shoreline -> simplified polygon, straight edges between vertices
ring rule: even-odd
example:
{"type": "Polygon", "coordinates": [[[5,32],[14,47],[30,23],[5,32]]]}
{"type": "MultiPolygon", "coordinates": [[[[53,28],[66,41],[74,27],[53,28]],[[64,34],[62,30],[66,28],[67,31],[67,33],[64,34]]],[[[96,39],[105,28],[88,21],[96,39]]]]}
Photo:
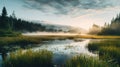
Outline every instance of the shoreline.
{"type": "Polygon", "coordinates": [[[73,39],[71,38],[75,39],[73,38],[78,38],[91,39],[120,39],[120,36],[106,35],[85,35],[75,34],[69,35],[71,34],[67,35],[61,35],[57,34],[59,35],[21,35],[24,37],[32,37],[43,38],[47,38],[47,37],[51,38],[49,37],[54,38],[66,38],[70,39],[68,38],[73,39]]]}
{"type": "Polygon", "coordinates": [[[36,35],[32,36],[27,36],[21,35],[23,36],[13,37],[0,37],[0,46],[9,45],[17,45],[15,44],[19,45],[23,45],[34,44],[38,44],[42,42],[40,41],[53,40],[60,40],[71,39],[75,40],[84,39],[120,39],[120,36],[105,36],[91,35],[44,35],[40,36],[36,35]]]}

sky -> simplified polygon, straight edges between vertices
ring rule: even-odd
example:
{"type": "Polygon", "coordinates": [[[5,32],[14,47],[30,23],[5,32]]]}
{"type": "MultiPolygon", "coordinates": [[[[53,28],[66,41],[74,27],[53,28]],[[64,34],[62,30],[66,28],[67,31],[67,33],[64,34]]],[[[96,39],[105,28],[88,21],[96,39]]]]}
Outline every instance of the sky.
{"type": "Polygon", "coordinates": [[[6,7],[8,11],[8,15],[12,14],[13,11],[15,11],[16,16],[23,19],[33,21],[45,21],[46,23],[53,24],[67,25],[71,26],[78,27],[86,29],[88,29],[94,24],[100,25],[100,26],[104,25],[105,22],[110,23],[111,19],[117,15],[119,12],[120,14],[120,0],[0,0],[0,11],[2,10],[3,6],[7,6],[6,7]]]}

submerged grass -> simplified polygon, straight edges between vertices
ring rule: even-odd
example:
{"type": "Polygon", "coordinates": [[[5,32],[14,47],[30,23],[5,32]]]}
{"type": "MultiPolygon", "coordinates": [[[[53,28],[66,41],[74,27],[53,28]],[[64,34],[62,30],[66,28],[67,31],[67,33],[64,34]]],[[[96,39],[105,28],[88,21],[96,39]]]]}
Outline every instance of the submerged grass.
{"type": "MultiPolygon", "coordinates": [[[[65,67],[118,67],[117,63],[118,64],[120,65],[120,40],[116,40],[116,39],[114,40],[104,40],[102,41],[89,43],[88,48],[91,51],[99,51],[99,56],[101,60],[91,57],[87,56],[89,57],[81,56],[73,57],[72,59],[67,62],[66,63],[65,67]]],[[[3,62],[4,67],[53,67],[52,60],[53,55],[52,52],[46,50],[38,51],[35,52],[30,50],[25,52],[24,52],[21,50],[20,50],[15,53],[11,53],[9,57],[3,62]]],[[[20,36],[18,37],[0,37],[0,49],[4,47],[2,46],[17,45],[22,45],[24,46],[30,44],[39,44],[41,41],[46,40],[62,39],[66,39],[68,38],[72,39],[81,37],[84,38],[120,38],[120,37],[115,36],[113,37],[109,36],[103,37],[105,36],[100,37],[102,36],[97,37],[99,36],[82,36],[84,37],[80,36],[67,36],[69,37],[61,36],[20,36]]],[[[71,46],[67,46],[67,48],[72,48],[71,46]]]]}
{"type": "Polygon", "coordinates": [[[34,37],[36,38],[32,37],[28,37],[21,36],[17,37],[0,37],[0,53],[6,53],[10,51],[13,51],[20,48],[27,48],[31,46],[31,44],[39,44],[41,42],[41,38],[34,37]],[[18,48],[14,47],[16,46],[20,47],[18,48]]]}
{"type": "Polygon", "coordinates": [[[117,39],[113,40],[101,40],[103,41],[89,43],[88,48],[90,51],[95,52],[93,51],[98,51],[99,52],[99,56],[101,60],[102,59],[110,62],[115,64],[119,64],[120,66],[120,51],[119,53],[120,49],[120,40],[115,40],[117,39]]]}
{"type": "Polygon", "coordinates": [[[3,63],[3,67],[53,67],[52,60],[53,55],[52,52],[46,50],[34,51],[30,50],[26,51],[20,50],[19,51],[12,53],[9,54],[11,55],[7,58],[6,59],[3,63]]]}
{"type": "Polygon", "coordinates": [[[64,67],[118,67],[118,65],[108,63],[108,62],[100,60],[98,58],[87,56],[75,56],[77,57],[73,57],[71,60],[67,61],[66,66],[64,67]]]}

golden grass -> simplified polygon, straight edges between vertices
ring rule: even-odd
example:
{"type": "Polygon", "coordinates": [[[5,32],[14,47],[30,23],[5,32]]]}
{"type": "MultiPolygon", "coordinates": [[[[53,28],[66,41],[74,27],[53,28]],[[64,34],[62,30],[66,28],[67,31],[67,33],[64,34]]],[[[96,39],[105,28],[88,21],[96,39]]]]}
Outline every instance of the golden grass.
{"type": "Polygon", "coordinates": [[[85,38],[96,39],[120,39],[120,36],[109,36],[111,35],[107,36],[97,35],[79,35],[77,36],[81,38],[85,38]]]}
{"type": "Polygon", "coordinates": [[[120,49],[120,40],[118,39],[113,39],[111,40],[101,40],[103,41],[89,43],[88,46],[87,46],[89,50],[95,52],[93,51],[98,51],[99,53],[100,60],[101,59],[106,60],[112,62],[110,63],[115,63],[120,65],[120,51],[119,53],[120,49]]]}
{"type": "Polygon", "coordinates": [[[5,61],[4,59],[3,66],[4,67],[53,67],[52,59],[53,57],[53,53],[49,51],[45,50],[35,51],[29,50],[25,51],[21,50],[16,51],[18,52],[10,53],[10,57],[9,55],[8,58],[7,57],[5,61]]]}
{"type": "Polygon", "coordinates": [[[21,44],[25,45],[30,44],[39,44],[41,41],[46,40],[53,40],[57,39],[61,40],[66,39],[72,39],[76,40],[78,38],[92,39],[120,39],[120,36],[105,36],[91,35],[44,35],[42,36],[25,36],[11,37],[0,37],[0,46],[3,45],[11,45],[12,43],[12,45],[16,44],[20,45],[21,44]]]}
{"type": "Polygon", "coordinates": [[[65,67],[120,67],[118,65],[114,64],[112,64],[108,62],[101,60],[100,60],[96,57],[87,56],[82,55],[74,57],[68,61],[67,62],[65,67]]]}

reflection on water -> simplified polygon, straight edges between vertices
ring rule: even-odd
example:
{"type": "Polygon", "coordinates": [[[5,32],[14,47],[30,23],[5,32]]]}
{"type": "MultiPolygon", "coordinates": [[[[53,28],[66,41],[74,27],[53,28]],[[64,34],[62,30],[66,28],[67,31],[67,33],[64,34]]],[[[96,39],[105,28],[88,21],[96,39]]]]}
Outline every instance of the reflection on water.
{"type": "Polygon", "coordinates": [[[2,61],[6,59],[7,55],[7,53],[1,53],[0,56],[0,67],[2,67],[2,61]]]}
{"type": "Polygon", "coordinates": [[[24,45],[26,46],[22,45],[21,46],[13,45],[8,46],[4,45],[6,46],[0,47],[0,67],[2,67],[2,61],[6,59],[6,57],[10,54],[8,53],[13,52],[17,50],[23,48],[21,49],[26,49],[32,46],[30,45],[24,45]]]}
{"type": "Polygon", "coordinates": [[[85,54],[93,56],[97,56],[97,55],[90,52],[88,50],[86,47],[88,44],[90,40],[88,39],[81,41],[77,41],[77,42],[73,40],[59,40],[49,41],[45,41],[38,45],[41,45],[34,48],[32,49],[35,50],[46,49],[53,52],[54,54],[53,62],[56,64],[62,64],[68,59],[74,56],[82,54],[85,54]]]}
{"type": "Polygon", "coordinates": [[[2,60],[2,55],[0,55],[0,67],[2,67],[2,62],[3,58],[2,60]]]}
{"type": "MultiPolygon", "coordinates": [[[[40,43],[40,44],[35,47],[35,44],[34,47],[31,48],[36,51],[37,50],[45,49],[53,52],[54,54],[53,59],[53,63],[59,65],[60,63],[60,65],[65,63],[65,61],[73,57],[74,56],[76,56],[82,54],[94,56],[98,56],[97,55],[90,52],[88,50],[86,47],[90,41],[90,39],[85,39],[79,40],[75,41],[77,40],[70,40],[68,39],[64,40],[54,40],[44,41],[40,43]]],[[[8,54],[3,54],[3,52],[0,56],[0,65],[3,65],[1,64],[2,60],[4,60],[7,55],[8,54]]]]}

